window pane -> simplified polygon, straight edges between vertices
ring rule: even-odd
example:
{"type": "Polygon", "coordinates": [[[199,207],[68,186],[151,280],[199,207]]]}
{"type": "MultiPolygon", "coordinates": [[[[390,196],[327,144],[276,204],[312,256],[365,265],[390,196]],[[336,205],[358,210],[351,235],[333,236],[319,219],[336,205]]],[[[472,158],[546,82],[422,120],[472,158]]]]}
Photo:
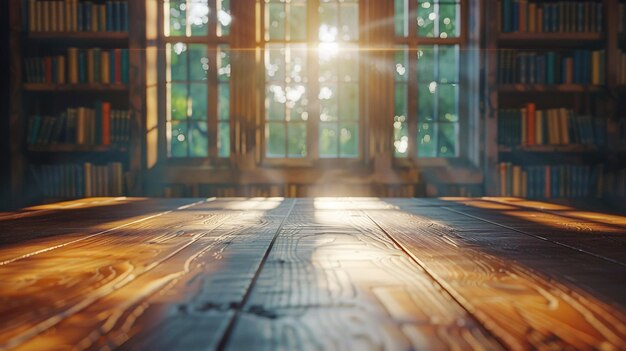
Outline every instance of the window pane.
{"type": "Polygon", "coordinates": [[[409,144],[408,133],[408,47],[404,45],[397,47],[394,55],[395,71],[394,106],[393,128],[394,132],[394,157],[407,157],[409,144]]]}
{"type": "Polygon", "coordinates": [[[408,81],[408,52],[406,46],[397,46],[395,53],[395,81],[408,81]]]}
{"type": "Polygon", "coordinates": [[[457,3],[439,3],[439,37],[444,38],[458,37],[460,33],[458,30],[460,27],[456,21],[459,21],[460,5],[457,3]]]}
{"type": "Polygon", "coordinates": [[[437,18],[437,14],[435,11],[435,7],[433,3],[429,1],[425,1],[421,2],[418,2],[417,20],[418,28],[418,36],[425,37],[436,37],[435,28],[435,22],[437,18]]]}
{"type": "Polygon", "coordinates": [[[438,142],[438,157],[455,157],[457,152],[456,150],[456,146],[458,135],[458,124],[454,123],[440,123],[438,127],[439,131],[438,142]]]}
{"type": "Polygon", "coordinates": [[[422,46],[418,49],[417,76],[419,82],[429,82],[436,81],[435,51],[434,46],[422,46]]]}
{"type": "Polygon", "coordinates": [[[287,121],[289,122],[293,121],[297,122],[306,121],[308,117],[307,107],[308,103],[306,96],[306,90],[305,86],[301,85],[295,86],[288,86],[286,89],[286,95],[287,99],[286,103],[286,107],[289,111],[287,121]]]}
{"type": "Polygon", "coordinates": [[[230,53],[227,45],[220,45],[218,48],[217,62],[218,66],[217,75],[218,73],[218,80],[222,82],[228,82],[230,78],[231,74],[230,53]]]}
{"type": "Polygon", "coordinates": [[[340,39],[343,41],[353,41],[358,40],[359,22],[359,18],[358,3],[347,3],[343,2],[345,3],[341,3],[340,10],[340,39]]]}
{"type": "Polygon", "coordinates": [[[435,124],[431,123],[427,123],[421,122],[418,128],[418,138],[417,142],[418,146],[418,157],[436,157],[436,142],[435,138],[434,129],[435,124]]]}
{"type": "Polygon", "coordinates": [[[283,45],[279,44],[266,44],[265,54],[266,58],[265,62],[266,70],[266,81],[275,81],[284,82],[285,78],[285,49],[283,45]]]}
{"type": "Polygon", "coordinates": [[[436,95],[435,96],[436,88],[432,89],[433,85],[436,87],[436,83],[434,82],[430,84],[420,84],[418,87],[418,117],[420,121],[433,121],[435,114],[434,107],[435,107],[434,103],[436,95]]]}
{"type": "Polygon", "coordinates": [[[270,3],[266,5],[266,22],[265,26],[266,30],[266,39],[271,40],[281,40],[285,39],[285,22],[286,16],[285,7],[284,3],[270,3]]]}
{"type": "Polygon", "coordinates": [[[189,123],[190,127],[189,133],[189,137],[190,157],[208,157],[208,129],[207,122],[203,121],[194,121],[189,123]]]}
{"type": "Polygon", "coordinates": [[[295,3],[293,0],[289,7],[289,14],[288,25],[290,38],[289,39],[293,41],[302,41],[306,40],[307,32],[307,23],[306,8],[306,4],[303,0],[299,3],[295,3]]]}
{"type": "Polygon", "coordinates": [[[285,151],[286,141],[285,139],[286,135],[286,128],[284,123],[276,123],[268,122],[266,125],[266,148],[268,157],[273,157],[284,158],[286,155],[286,149],[285,151]]]}
{"type": "Polygon", "coordinates": [[[229,122],[220,122],[218,128],[218,156],[223,158],[230,156],[230,127],[229,122]]]}
{"type": "Polygon", "coordinates": [[[321,3],[319,9],[319,18],[320,22],[319,31],[319,40],[323,42],[333,42],[337,41],[338,37],[338,30],[339,14],[338,7],[337,3],[333,2],[329,2],[325,3],[321,3]]]}
{"type": "Polygon", "coordinates": [[[341,49],[339,57],[337,61],[339,68],[339,80],[347,82],[354,82],[358,81],[359,77],[358,52],[358,47],[354,45],[348,45],[342,44],[341,49]]]}
{"type": "Polygon", "coordinates": [[[208,115],[207,105],[208,95],[208,88],[206,83],[189,83],[190,90],[190,94],[188,102],[188,114],[192,119],[201,120],[206,120],[208,115]]]}
{"type": "Polygon", "coordinates": [[[288,66],[288,77],[292,82],[297,83],[304,83],[308,81],[307,74],[307,48],[305,44],[290,44],[288,48],[289,61],[288,66]]]}
{"type": "Polygon", "coordinates": [[[167,15],[169,13],[168,23],[169,21],[169,27],[165,29],[165,36],[185,36],[186,30],[186,1],[183,0],[179,1],[174,0],[174,1],[165,2],[165,10],[167,15]]]}
{"type": "Polygon", "coordinates": [[[187,45],[183,43],[177,43],[173,44],[168,44],[166,49],[169,54],[168,56],[169,62],[169,72],[168,76],[169,80],[178,81],[183,81],[187,80],[188,75],[187,68],[187,45]]]}
{"type": "Polygon", "coordinates": [[[226,83],[220,83],[218,86],[218,120],[223,121],[228,121],[230,118],[230,110],[229,112],[230,104],[230,84],[226,83]]]}
{"type": "Polygon", "coordinates": [[[266,95],[266,119],[276,121],[284,121],[286,116],[285,104],[286,102],[286,96],[285,91],[283,87],[278,85],[269,85],[266,95]]]}
{"type": "Polygon", "coordinates": [[[320,92],[318,97],[320,106],[320,120],[323,122],[332,121],[336,121],[339,119],[338,114],[339,114],[338,107],[338,97],[339,93],[338,91],[337,84],[328,84],[320,86],[320,92]]]}
{"type": "Polygon", "coordinates": [[[458,88],[456,85],[446,84],[441,84],[438,88],[438,117],[440,121],[454,122],[458,121],[457,105],[458,103],[458,88]]]}
{"type": "Polygon", "coordinates": [[[207,45],[199,44],[190,44],[189,47],[189,80],[202,81],[208,80],[207,78],[209,67],[209,62],[207,50],[207,45]]]}
{"type": "Polygon", "coordinates": [[[167,85],[169,93],[170,115],[170,119],[175,120],[185,120],[187,117],[187,97],[188,89],[187,84],[183,83],[172,83],[167,85]]]}
{"type": "Polygon", "coordinates": [[[394,149],[396,157],[407,157],[408,153],[408,123],[402,122],[398,115],[394,124],[394,149]]]}
{"type": "Polygon", "coordinates": [[[288,157],[297,158],[302,157],[306,157],[306,143],[307,137],[306,132],[307,128],[305,123],[290,123],[287,125],[288,131],[288,157]]]}
{"type": "Polygon", "coordinates": [[[190,26],[190,32],[192,36],[200,36],[208,34],[208,17],[209,13],[208,0],[191,0],[188,5],[189,6],[188,13],[188,22],[190,26]]]}
{"type": "Polygon", "coordinates": [[[359,100],[358,95],[358,84],[354,83],[341,83],[340,97],[339,114],[339,119],[346,121],[358,121],[358,111],[359,107],[358,104],[359,100]]]}
{"type": "Polygon", "coordinates": [[[459,81],[459,74],[458,70],[459,66],[459,45],[437,45],[438,61],[438,69],[439,77],[438,81],[442,83],[455,83],[459,81]]]}
{"type": "Polygon", "coordinates": [[[217,0],[217,18],[218,22],[217,31],[217,35],[221,37],[230,35],[230,27],[232,20],[230,9],[230,0],[217,0]]]}
{"type": "Polygon", "coordinates": [[[320,157],[324,158],[333,157],[338,157],[338,125],[334,123],[320,123],[320,134],[319,151],[320,157]]]}
{"type": "Polygon", "coordinates": [[[417,6],[418,10],[417,17],[418,31],[417,35],[423,37],[432,37],[447,38],[458,37],[460,34],[460,5],[458,1],[450,0],[441,1],[435,0],[429,0],[425,1],[417,0],[417,6]]]}
{"type": "Polygon", "coordinates": [[[354,158],[358,157],[358,123],[342,123],[340,127],[340,133],[339,137],[340,145],[340,157],[350,158],[354,158]]]}
{"type": "Polygon", "coordinates": [[[395,15],[394,24],[395,32],[396,36],[405,37],[408,35],[408,6],[407,0],[394,0],[394,7],[395,15]]]}
{"type": "Polygon", "coordinates": [[[170,139],[170,157],[188,157],[187,122],[173,121],[175,122],[168,122],[170,139]]]}

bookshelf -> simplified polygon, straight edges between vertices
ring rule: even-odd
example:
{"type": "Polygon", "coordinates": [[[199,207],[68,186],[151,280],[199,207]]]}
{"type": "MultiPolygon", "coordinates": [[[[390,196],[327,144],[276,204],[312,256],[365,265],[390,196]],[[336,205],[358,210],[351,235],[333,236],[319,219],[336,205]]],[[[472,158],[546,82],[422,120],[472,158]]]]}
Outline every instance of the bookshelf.
{"type": "Polygon", "coordinates": [[[57,1],[33,0],[10,0],[10,87],[12,103],[9,120],[10,125],[12,202],[19,205],[88,196],[114,196],[138,194],[141,188],[140,173],[142,164],[141,133],[144,99],[142,93],[143,72],[142,68],[143,53],[138,49],[144,45],[142,21],[129,21],[130,18],[142,19],[144,15],[139,2],[98,0],[92,1],[73,0],[57,1]]]}
{"type": "Polygon", "coordinates": [[[623,3],[617,0],[575,1],[489,0],[485,5],[486,17],[499,19],[486,22],[485,53],[485,105],[486,137],[485,142],[486,190],[489,195],[524,196],[539,198],[564,198],[623,197],[625,160],[624,153],[624,128],[626,91],[620,77],[621,54],[625,49],[623,26],[624,14],[623,3]],[[557,109],[556,123],[547,122],[547,116],[557,109]]]}

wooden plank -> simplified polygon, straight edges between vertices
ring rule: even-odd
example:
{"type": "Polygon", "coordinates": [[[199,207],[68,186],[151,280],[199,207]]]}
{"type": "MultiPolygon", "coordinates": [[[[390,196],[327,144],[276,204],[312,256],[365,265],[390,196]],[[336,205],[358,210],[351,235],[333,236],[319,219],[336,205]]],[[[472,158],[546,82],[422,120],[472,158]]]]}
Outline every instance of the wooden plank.
{"type": "Polygon", "coordinates": [[[290,201],[257,199],[245,201],[220,200],[178,210],[97,238],[76,248],[68,248],[41,255],[33,262],[19,262],[25,265],[7,272],[0,270],[4,281],[15,282],[30,274],[29,267],[39,276],[39,282],[50,281],[50,286],[40,282],[37,287],[16,291],[17,287],[0,289],[0,298],[11,294],[41,298],[25,316],[24,306],[14,306],[20,313],[9,326],[0,327],[0,340],[9,340],[3,346],[17,344],[19,349],[34,349],[43,345],[57,345],[61,348],[75,345],[79,348],[111,348],[123,345],[136,349],[195,349],[207,347],[219,340],[233,313],[230,309],[239,304],[261,259],[290,205],[290,201]],[[44,262],[58,262],[64,260],[62,267],[44,266],[44,262]],[[108,267],[118,271],[111,277],[106,277],[108,267]],[[100,272],[103,277],[95,277],[88,272],[100,272]],[[10,328],[13,335],[1,334],[10,328]],[[16,324],[27,327],[16,331],[16,324]]]}
{"type": "MultiPolygon", "coordinates": [[[[626,319],[624,298],[614,294],[608,302],[602,302],[603,293],[611,290],[595,286],[593,290],[581,289],[574,284],[585,285],[585,275],[602,274],[592,285],[611,283],[626,276],[626,271],[621,267],[579,252],[548,243],[525,235],[439,208],[405,206],[398,206],[399,211],[367,210],[366,213],[390,235],[459,302],[510,349],[555,348],[593,349],[608,348],[618,349],[626,347],[626,319]]],[[[624,281],[618,281],[614,287],[623,294],[624,281]]],[[[385,201],[394,205],[393,200],[385,201]]]]}
{"type": "Polygon", "coordinates": [[[17,259],[83,239],[90,236],[108,232],[112,229],[127,225],[132,222],[138,222],[202,200],[200,199],[174,199],[120,198],[90,198],[86,199],[32,207],[28,209],[0,216],[0,244],[2,248],[0,252],[0,266],[4,265],[17,259]]]}
{"type": "Polygon", "coordinates": [[[485,200],[479,199],[460,199],[455,202],[467,206],[453,207],[455,211],[519,231],[532,236],[586,253],[626,267],[626,217],[582,211],[559,205],[553,205],[546,203],[532,202],[520,203],[490,198],[485,200]],[[551,208],[554,210],[537,210],[532,206],[542,206],[551,208]]]}
{"type": "Polygon", "coordinates": [[[499,344],[486,333],[465,310],[435,284],[427,274],[416,265],[364,215],[363,208],[382,208],[389,210],[393,207],[376,200],[324,199],[299,199],[298,204],[282,229],[248,301],[236,322],[225,348],[236,350],[250,348],[252,344],[256,350],[295,349],[464,349],[499,349],[499,344]]]}

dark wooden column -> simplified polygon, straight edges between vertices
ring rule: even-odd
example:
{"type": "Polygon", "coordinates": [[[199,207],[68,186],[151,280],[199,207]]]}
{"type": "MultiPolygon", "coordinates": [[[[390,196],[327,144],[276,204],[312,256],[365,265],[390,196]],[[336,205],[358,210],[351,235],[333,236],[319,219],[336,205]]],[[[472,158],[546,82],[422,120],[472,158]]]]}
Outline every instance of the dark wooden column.
{"type": "Polygon", "coordinates": [[[367,147],[365,149],[365,160],[373,162],[377,176],[381,176],[392,171],[393,145],[394,83],[393,58],[393,42],[388,39],[394,37],[394,8],[386,1],[369,0],[366,5],[361,16],[365,16],[363,36],[367,36],[365,42],[369,43],[368,47],[362,49],[361,59],[363,70],[367,73],[361,87],[365,100],[363,104],[366,119],[365,128],[366,134],[363,141],[367,147]]]}
{"type": "Polygon", "coordinates": [[[9,58],[9,87],[10,91],[9,98],[9,124],[8,129],[10,142],[10,146],[7,151],[10,157],[9,164],[10,180],[9,184],[10,188],[10,200],[12,204],[19,205],[23,203],[24,199],[23,193],[24,187],[24,180],[26,173],[26,165],[22,150],[24,133],[24,118],[22,118],[22,102],[21,95],[22,67],[21,50],[20,33],[22,25],[22,2],[17,0],[9,1],[9,10],[8,19],[9,29],[9,48],[8,52],[9,58]]]}
{"type": "MultiPolygon", "coordinates": [[[[10,111],[9,104],[9,82],[5,79],[0,82],[0,179],[0,210],[7,209],[10,205],[10,180],[11,176],[10,167],[10,143],[9,120],[10,111]]],[[[9,51],[9,1],[4,1],[0,6],[0,66],[3,71],[5,77],[9,75],[9,61],[11,49],[9,51]]]]}
{"type": "Polygon", "coordinates": [[[261,158],[262,147],[259,145],[263,131],[263,121],[261,120],[260,109],[259,84],[261,83],[260,72],[256,69],[262,67],[262,60],[261,53],[256,46],[256,38],[257,8],[254,0],[239,0],[230,2],[233,20],[231,32],[232,39],[231,44],[232,51],[231,58],[232,71],[231,82],[231,143],[232,159],[235,165],[243,170],[249,170],[255,168],[261,158]]]}

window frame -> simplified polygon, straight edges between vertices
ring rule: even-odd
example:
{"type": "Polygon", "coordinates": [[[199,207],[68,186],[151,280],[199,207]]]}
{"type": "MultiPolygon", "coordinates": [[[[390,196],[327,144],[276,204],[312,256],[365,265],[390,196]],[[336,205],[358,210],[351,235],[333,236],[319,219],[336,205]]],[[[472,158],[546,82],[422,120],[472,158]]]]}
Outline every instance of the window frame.
{"type": "MultiPolygon", "coordinates": [[[[354,45],[359,53],[358,80],[359,86],[358,91],[358,136],[358,157],[320,157],[319,146],[320,109],[317,96],[320,88],[319,75],[319,56],[317,48],[320,43],[319,36],[319,25],[320,21],[319,8],[321,0],[306,0],[307,22],[307,33],[305,41],[276,40],[265,41],[266,0],[256,0],[256,4],[259,8],[259,13],[255,27],[257,33],[256,42],[257,48],[260,52],[258,94],[261,102],[258,111],[262,125],[257,146],[261,151],[261,166],[276,167],[328,167],[353,168],[363,164],[366,157],[365,153],[367,149],[366,132],[368,127],[364,101],[368,92],[359,85],[366,80],[367,72],[361,62],[363,53],[360,49],[367,46],[367,39],[363,29],[367,0],[359,0],[355,1],[358,5],[358,40],[346,42],[350,45],[354,45]],[[286,45],[291,44],[305,44],[307,48],[307,92],[309,117],[306,122],[307,130],[307,156],[302,158],[280,158],[267,156],[266,124],[267,120],[265,104],[266,94],[265,63],[265,48],[268,43],[286,45]]],[[[339,41],[339,45],[346,43],[339,41]]]]}
{"type": "MultiPolygon", "coordinates": [[[[162,99],[160,116],[159,120],[163,130],[160,134],[162,142],[161,152],[162,158],[169,165],[225,167],[231,165],[233,156],[233,125],[232,112],[230,112],[230,126],[229,130],[230,138],[229,157],[220,157],[218,148],[219,108],[219,100],[218,91],[220,82],[218,74],[219,64],[217,57],[221,46],[231,46],[232,37],[231,33],[222,36],[218,35],[219,22],[217,16],[220,0],[207,0],[209,11],[206,35],[177,36],[165,36],[165,29],[169,25],[169,21],[166,4],[173,0],[158,0],[158,38],[159,58],[161,63],[159,67],[159,88],[162,99]],[[189,156],[179,157],[170,155],[170,130],[167,124],[174,120],[168,120],[170,102],[168,94],[167,85],[175,81],[167,81],[168,59],[167,44],[173,45],[177,43],[206,45],[207,49],[206,53],[209,59],[209,68],[206,81],[207,87],[207,156],[189,156]]],[[[230,93],[228,100],[232,101],[232,81],[229,85],[230,93]]],[[[229,103],[229,111],[232,111],[232,103],[229,103]]],[[[196,82],[197,81],[190,80],[177,82],[196,82]]],[[[188,4],[194,0],[186,0],[188,4]]]]}
{"type": "MultiPolygon", "coordinates": [[[[399,46],[406,46],[408,66],[407,92],[408,146],[407,157],[395,157],[395,147],[391,145],[391,156],[395,167],[417,167],[446,166],[467,159],[469,155],[467,151],[469,118],[473,118],[469,106],[469,99],[472,99],[472,94],[464,94],[463,91],[469,87],[469,83],[467,70],[470,68],[463,52],[468,49],[468,6],[469,0],[459,0],[460,10],[459,16],[460,22],[460,36],[445,38],[418,36],[417,11],[419,3],[415,0],[405,0],[408,10],[408,35],[400,36],[395,33],[395,26],[393,32],[393,39],[394,51],[399,46]],[[422,157],[418,155],[418,147],[417,143],[419,118],[418,111],[418,87],[419,83],[417,71],[418,51],[420,46],[432,46],[435,45],[458,45],[459,51],[458,74],[459,72],[458,105],[457,109],[459,117],[458,124],[459,128],[456,157],[422,157]]],[[[388,5],[394,7],[393,13],[395,17],[395,4],[391,0],[388,5]]],[[[393,129],[390,142],[394,142],[393,129]]],[[[393,124],[393,116],[388,120],[393,124]]],[[[391,78],[395,85],[395,77],[391,78]]],[[[393,96],[395,100],[395,88],[393,96]]]]}

